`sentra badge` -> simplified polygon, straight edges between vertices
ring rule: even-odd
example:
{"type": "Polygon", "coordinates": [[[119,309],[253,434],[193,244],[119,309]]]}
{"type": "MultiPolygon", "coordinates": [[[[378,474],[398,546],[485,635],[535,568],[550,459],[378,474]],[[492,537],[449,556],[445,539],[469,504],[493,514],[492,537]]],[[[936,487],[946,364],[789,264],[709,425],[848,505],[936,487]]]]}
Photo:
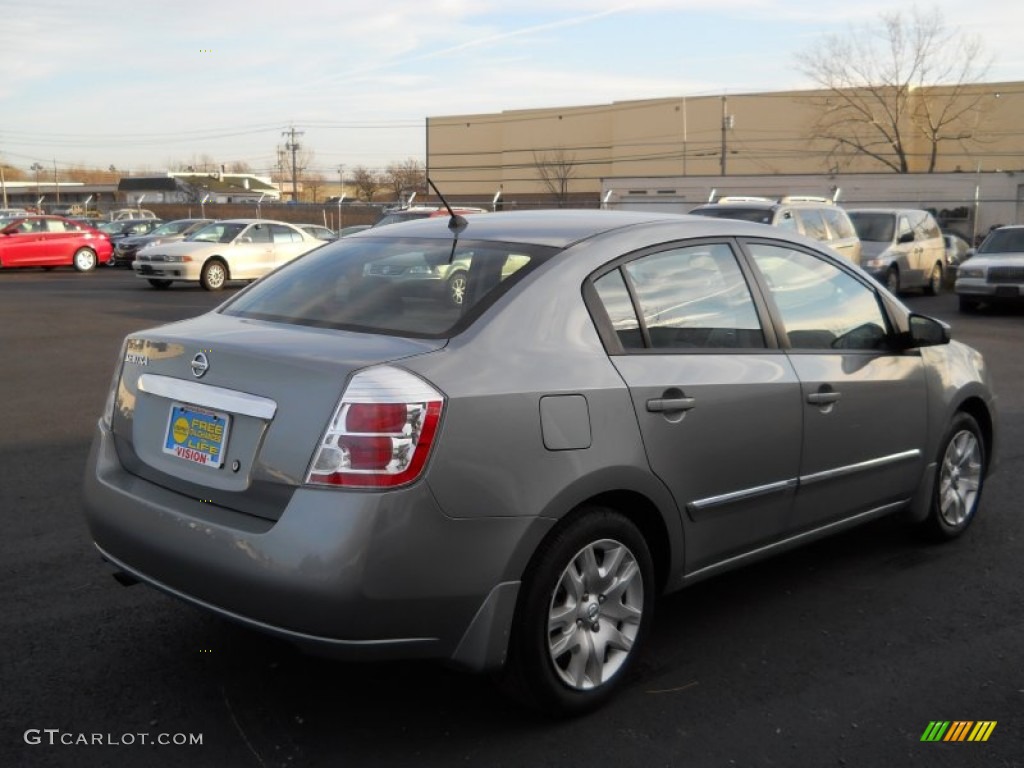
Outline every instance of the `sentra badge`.
{"type": "Polygon", "coordinates": [[[125,358],[125,362],[143,366],[149,366],[149,357],[144,352],[145,344],[142,340],[134,339],[130,339],[127,344],[125,358]]]}

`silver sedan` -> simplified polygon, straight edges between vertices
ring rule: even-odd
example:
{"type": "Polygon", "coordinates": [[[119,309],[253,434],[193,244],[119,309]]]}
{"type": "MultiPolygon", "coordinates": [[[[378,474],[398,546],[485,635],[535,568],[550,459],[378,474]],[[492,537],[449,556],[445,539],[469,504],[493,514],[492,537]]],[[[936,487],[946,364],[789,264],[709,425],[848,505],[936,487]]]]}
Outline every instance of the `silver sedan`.
{"type": "Polygon", "coordinates": [[[283,222],[254,219],[234,219],[212,222],[178,242],[157,243],[138,252],[132,265],[137,276],[147,280],[153,288],[166,289],[175,281],[198,282],[207,290],[221,290],[229,280],[253,280],[262,277],[283,264],[310,250],[323,245],[323,241],[293,225],[283,222]]]}
{"type": "Polygon", "coordinates": [[[92,449],[84,487],[88,524],[100,555],[129,580],[140,580],[205,609],[316,651],[346,658],[434,658],[493,672],[508,692],[550,713],[578,713],[597,707],[622,685],[650,630],[657,595],[884,515],[903,513],[933,540],[954,540],[973,522],[996,451],[997,419],[988,371],[979,352],[950,339],[947,326],[911,311],[863,272],[816,242],[777,228],[728,219],[603,211],[542,211],[431,219],[367,230],[298,258],[204,316],[128,336],[92,449]],[[394,264],[427,275],[457,263],[466,266],[462,301],[388,274],[394,264]]]}

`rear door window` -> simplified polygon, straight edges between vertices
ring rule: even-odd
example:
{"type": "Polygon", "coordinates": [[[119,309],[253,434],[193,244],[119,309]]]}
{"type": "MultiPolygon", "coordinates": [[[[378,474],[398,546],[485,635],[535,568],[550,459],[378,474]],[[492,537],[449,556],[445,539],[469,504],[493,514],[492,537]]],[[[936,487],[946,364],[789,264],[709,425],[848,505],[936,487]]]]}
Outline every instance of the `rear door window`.
{"type": "Polygon", "coordinates": [[[804,233],[809,237],[824,242],[829,241],[829,234],[820,210],[812,209],[803,209],[796,212],[797,216],[803,224],[804,233]]]}
{"type": "Polygon", "coordinates": [[[731,248],[722,242],[673,248],[640,257],[625,264],[595,281],[595,287],[609,319],[624,349],[681,350],[709,349],[765,348],[765,339],[751,294],[731,248]]]}

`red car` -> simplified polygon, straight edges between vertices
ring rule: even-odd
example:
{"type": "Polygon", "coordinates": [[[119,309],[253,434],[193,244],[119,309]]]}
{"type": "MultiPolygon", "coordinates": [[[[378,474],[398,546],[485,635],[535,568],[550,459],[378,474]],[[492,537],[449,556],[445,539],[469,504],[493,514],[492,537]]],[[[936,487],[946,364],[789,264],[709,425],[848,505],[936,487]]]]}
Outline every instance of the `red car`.
{"type": "Polygon", "coordinates": [[[0,267],[51,267],[72,265],[80,272],[86,272],[95,268],[97,264],[109,263],[113,249],[108,236],[90,227],[56,216],[41,216],[29,215],[0,221],[0,267]]]}

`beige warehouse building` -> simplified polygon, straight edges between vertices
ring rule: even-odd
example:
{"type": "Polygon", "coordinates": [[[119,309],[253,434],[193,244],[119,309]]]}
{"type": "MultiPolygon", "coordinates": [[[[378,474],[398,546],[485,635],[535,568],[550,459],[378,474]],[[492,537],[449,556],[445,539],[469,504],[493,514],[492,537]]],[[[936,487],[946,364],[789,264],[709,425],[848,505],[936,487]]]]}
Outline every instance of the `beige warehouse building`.
{"type": "Polygon", "coordinates": [[[431,179],[456,200],[490,201],[500,189],[505,205],[552,202],[552,189],[541,178],[545,173],[564,183],[564,204],[581,205],[636,206],[638,196],[659,199],[645,203],[680,211],[706,200],[713,189],[719,194],[793,192],[826,194],[835,189],[857,189],[864,202],[908,199],[952,209],[979,204],[990,215],[969,222],[975,229],[986,217],[1002,223],[1019,220],[1020,199],[1016,176],[1024,183],[1024,81],[970,85],[957,97],[949,86],[915,89],[909,102],[911,112],[945,103],[978,105],[944,130],[951,137],[939,143],[933,174],[929,174],[930,141],[910,128],[909,117],[902,124],[909,174],[896,173],[886,166],[896,155],[879,149],[881,160],[815,136],[815,125],[830,102],[825,90],[654,99],[601,105],[434,117],[427,119],[427,166],[431,179]],[[797,177],[802,188],[794,190],[785,177],[797,177]],[[1003,207],[989,210],[998,198],[1003,207]]]}

